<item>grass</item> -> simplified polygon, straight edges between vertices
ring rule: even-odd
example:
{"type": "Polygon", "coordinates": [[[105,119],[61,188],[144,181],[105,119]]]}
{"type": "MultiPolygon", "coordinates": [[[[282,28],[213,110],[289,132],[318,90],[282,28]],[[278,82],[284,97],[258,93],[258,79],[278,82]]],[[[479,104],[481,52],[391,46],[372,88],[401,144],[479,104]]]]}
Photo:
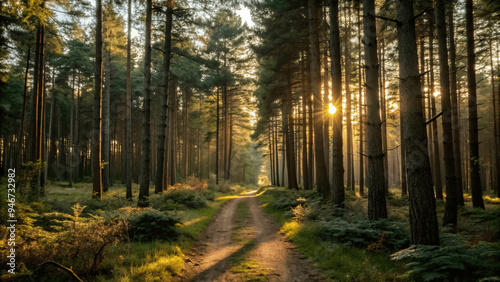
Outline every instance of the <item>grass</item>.
{"type": "MultiPolygon", "coordinates": [[[[266,212],[272,216],[281,226],[281,232],[297,246],[298,250],[308,257],[312,259],[316,267],[321,271],[324,276],[336,281],[400,281],[404,280],[403,264],[391,261],[389,255],[385,253],[373,253],[366,250],[347,246],[333,242],[318,240],[316,232],[318,222],[305,220],[301,221],[295,220],[287,215],[288,211],[274,209],[271,204],[275,199],[275,193],[262,193],[260,190],[261,194],[258,199],[264,207],[266,212]]],[[[363,210],[363,206],[351,202],[346,205],[352,207],[359,212],[363,210]]],[[[268,189],[283,190],[283,188],[265,188],[268,189]]],[[[350,213],[349,217],[359,217],[350,213]]],[[[360,198],[359,202],[363,203],[365,200],[360,198]]]]}
{"type": "Polygon", "coordinates": [[[248,227],[251,219],[251,216],[249,212],[249,206],[248,201],[240,200],[237,205],[235,209],[234,220],[233,225],[234,223],[234,228],[232,232],[232,240],[240,245],[244,245],[251,241],[254,236],[255,231],[252,227],[248,227]]]}
{"type": "MultiPolygon", "coordinates": [[[[319,240],[320,222],[328,221],[338,217],[349,222],[366,219],[367,209],[367,198],[346,189],[346,209],[340,214],[335,214],[335,210],[327,204],[313,202],[314,199],[308,199],[305,204],[306,215],[297,216],[305,212],[297,213],[297,208],[289,210],[276,208],[276,204],[284,195],[300,197],[310,192],[298,192],[287,190],[283,188],[268,187],[259,189],[259,200],[267,212],[281,224],[281,232],[295,244],[299,250],[312,259],[320,271],[327,277],[336,281],[405,281],[409,279],[408,274],[404,271],[406,261],[391,261],[390,254],[387,250],[380,250],[370,251],[366,249],[350,247],[333,240],[319,240]]],[[[466,203],[465,207],[459,207],[459,218],[457,227],[453,229],[441,227],[440,232],[443,237],[455,234],[472,244],[476,244],[482,241],[487,242],[498,242],[500,238],[500,200],[488,191],[484,196],[486,210],[472,209],[469,194],[464,194],[466,203]]],[[[389,220],[409,226],[408,217],[408,196],[401,196],[400,190],[391,189],[387,200],[389,220]]],[[[445,205],[444,201],[438,200],[436,206],[438,221],[441,226],[445,205]]]]}

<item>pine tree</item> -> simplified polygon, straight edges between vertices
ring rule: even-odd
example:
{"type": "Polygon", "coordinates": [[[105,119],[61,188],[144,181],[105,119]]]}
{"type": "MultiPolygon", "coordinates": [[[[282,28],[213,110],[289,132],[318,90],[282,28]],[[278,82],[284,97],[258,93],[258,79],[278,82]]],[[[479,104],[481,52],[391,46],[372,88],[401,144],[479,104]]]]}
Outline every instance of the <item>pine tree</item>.
{"type": "Polygon", "coordinates": [[[413,1],[405,0],[396,0],[398,26],[397,30],[400,71],[401,101],[405,120],[403,124],[406,149],[407,180],[410,202],[410,238],[412,244],[418,244],[439,245],[439,236],[434,194],[432,184],[432,177],[427,146],[426,132],[421,100],[420,76],[418,68],[418,61],[415,30],[415,20],[413,10],[413,1]]]}
{"type": "Polygon", "coordinates": [[[381,124],[379,112],[379,98],[378,91],[379,65],[377,55],[377,37],[375,14],[375,0],[363,0],[363,7],[364,42],[365,58],[366,80],[367,118],[368,159],[368,186],[369,190],[368,207],[368,219],[375,220],[382,218],[387,218],[386,197],[386,189],[384,167],[384,155],[382,149],[381,124]]]}

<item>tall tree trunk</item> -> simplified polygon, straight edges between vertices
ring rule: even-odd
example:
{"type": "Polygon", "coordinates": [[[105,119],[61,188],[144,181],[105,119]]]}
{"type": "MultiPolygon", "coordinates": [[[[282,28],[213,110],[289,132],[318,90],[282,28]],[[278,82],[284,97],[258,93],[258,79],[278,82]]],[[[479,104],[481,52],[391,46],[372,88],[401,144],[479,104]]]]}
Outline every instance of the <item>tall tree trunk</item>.
{"type": "Polygon", "coordinates": [[[480,178],[480,161],[479,152],[478,129],[477,99],[476,88],[475,62],[474,37],[473,6],[473,0],[465,0],[465,7],[466,34],[467,46],[467,76],[468,88],[469,128],[469,143],[470,157],[469,161],[470,165],[470,184],[473,207],[485,209],[482,195],[483,193],[480,178]]]}
{"type": "Polygon", "coordinates": [[[76,72],[73,68],[72,89],[70,103],[70,127],[69,138],[68,163],[67,167],[68,169],[68,173],[69,187],[72,187],[73,181],[73,174],[74,166],[73,168],[74,152],[74,145],[73,147],[74,141],[74,124],[76,121],[74,118],[74,110],[75,98],[74,98],[76,91],[75,87],[76,77],[76,72]]]}
{"type": "Polygon", "coordinates": [[[132,132],[132,113],[131,104],[132,100],[131,93],[131,31],[132,14],[131,12],[132,6],[132,0],[128,0],[128,8],[127,31],[127,58],[126,81],[125,122],[124,134],[125,146],[125,169],[123,173],[125,174],[126,198],[127,199],[131,200],[133,196],[132,189],[132,163],[133,155],[132,132]]]}
{"type": "MultiPolygon", "coordinates": [[[[436,198],[439,199],[443,199],[440,156],[440,152],[438,130],[438,125],[437,120],[432,121],[433,146],[434,150],[432,156],[433,156],[434,172],[434,179],[436,198]]],[[[430,76],[429,97],[431,100],[431,107],[432,117],[435,117],[437,113],[436,110],[436,103],[434,93],[434,54],[433,50],[434,34],[434,24],[433,13],[429,12],[429,48],[430,76]]]]}
{"type": "MultiPolygon", "coordinates": [[[[401,160],[400,164],[401,182],[402,196],[407,195],[408,191],[407,187],[406,166],[406,146],[404,132],[405,127],[404,124],[405,119],[404,114],[406,112],[403,107],[403,99],[402,94],[400,89],[399,93],[400,101],[400,148],[401,160]]],[[[424,112],[423,108],[421,112],[424,112]]],[[[400,82],[400,87],[401,85],[401,80],[400,82]]],[[[401,87],[398,88],[401,89],[401,87]]]]}
{"type": "Polygon", "coordinates": [[[110,134],[110,110],[111,76],[111,66],[110,49],[105,50],[105,87],[102,100],[103,106],[102,110],[103,120],[102,124],[103,128],[102,137],[102,158],[105,163],[102,168],[103,186],[103,192],[107,192],[109,188],[110,184],[110,141],[111,143],[110,134]]]}
{"type": "Polygon", "coordinates": [[[301,69],[301,74],[302,96],[302,152],[303,156],[302,158],[303,180],[303,186],[305,190],[311,190],[312,188],[311,183],[311,179],[312,175],[310,173],[309,166],[312,164],[308,164],[307,139],[307,113],[308,89],[306,83],[306,77],[307,71],[305,67],[305,57],[303,52],[301,52],[301,59],[300,63],[301,69]]]}
{"type": "MultiPolygon", "coordinates": [[[[51,100],[49,114],[49,126],[47,134],[47,141],[48,143],[50,139],[50,143],[46,146],[47,148],[45,154],[45,161],[46,165],[44,171],[44,177],[46,183],[48,177],[49,157],[49,153],[51,149],[52,148],[48,147],[54,143],[52,139],[52,124],[54,112],[55,97],[55,93],[52,91],[52,95],[51,100]]],[[[52,82],[54,82],[54,70],[53,68],[52,75],[52,82]]],[[[52,89],[53,91],[54,89],[54,83],[52,83],[52,89]]]]}
{"type": "Polygon", "coordinates": [[[494,132],[493,136],[494,142],[494,149],[493,147],[494,157],[495,157],[493,162],[497,162],[494,165],[495,171],[492,175],[494,186],[494,191],[500,190],[500,182],[499,184],[500,178],[500,154],[498,146],[498,120],[496,95],[495,80],[495,70],[493,62],[493,48],[492,41],[490,38],[489,43],[489,54],[490,58],[491,78],[492,100],[493,122],[494,132]]]}
{"type": "Polygon", "coordinates": [[[183,124],[183,135],[182,140],[183,138],[182,160],[182,174],[185,180],[188,176],[188,167],[189,159],[188,154],[189,142],[188,138],[189,122],[189,112],[188,110],[191,93],[190,94],[191,89],[188,85],[185,90],[183,98],[184,98],[182,110],[183,124]]]}
{"type": "Polygon", "coordinates": [[[177,102],[177,96],[176,87],[177,89],[176,77],[170,72],[170,80],[168,94],[169,92],[168,101],[168,110],[169,112],[167,116],[168,118],[167,122],[169,123],[168,132],[168,144],[171,144],[168,148],[169,154],[169,159],[168,170],[169,168],[168,176],[171,186],[175,185],[176,181],[176,169],[175,158],[177,149],[175,144],[176,136],[177,102]]]}
{"type": "Polygon", "coordinates": [[[343,144],[342,135],[342,119],[343,115],[342,110],[342,79],[341,66],[339,17],[339,0],[330,0],[330,48],[332,80],[332,103],[336,110],[333,116],[333,130],[332,141],[333,145],[332,154],[332,167],[333,171],[332,188],[332,204],[340,207],[344,207],[344,178],[343,155],[342,148],[343,144]]]}
{"type": "MultiPolygon", "coordinates": [[[[497,135],[495,136],[495,140],[497,140],[497,151],[496,160],[497,170],[496,170],[498,182],[497,193],[497,197],[500,198],[500,124],[498,120],[497,121],[497,135]]],[[[498,104],[496,105],[499,106],[500,104],[500,84],[499,82],[496,94],[496,100],[498,104]]],[[[500,69],[500,49],[497,43],[497,68],[500,69]]],[[[497,119],[500,114],[497,113],[497,119]]]]}
{"type": "MultiPolygon", "coordinates": [[[[75,182],[80,182],[83,175],[79,170],[81,164],[80,151],[81,151],[79,126],[80,120],[80,110],[81,100],[80,95],[81,87],[80,89],[81,83],[81,74],[78,75],[77,95],[75,101],[75,113],[74,136],[74,144],[73,144],[75,152],[74,155],[75,180],[75,182]]],[[[50,128],[49,126],[49,130],[51,130],[50,128]]]]}
{"type": "Polygon", "coordinates": [[[138,207],[145,207],[149,206],[149,189],[151,165],[151,133],[150,122],[151,84],[151,40],[152,18],[152,0],[146,0],[146,19],[145,42],[144,76],[144,92],[143,109],[142,132],[141,168],[140,187],[138,203],[138,207]]]}
{"type": "Polygon", "coordinates": [[[25,73],[23,99],[23,106],[21,119],[21,123],[19,131],[17,149],[18,155],[17,153],[16,167],[20,167],[23,160],[22,156],[26,154],[26,150],[24,150],[24,154],[22,153],[24,148],[23,147],[25,122],[27,111],[27,106],[29,98],[28,96],[29,78],[29,71],[31,52],[31,47],[28,47],[26,64],[25,73]]]}
{"type": "Polygon", "coordinates": [[[282,186],[279,184],[283,182],[281,181],[280,183],[279,164],[279,156],[278,141],[279,143],[277,128],[277,121],[275,122],[273,122],[274,142],[275,150],[274,148],[275,156],[275,160],[276,178],[276,185],[278,186],[282,186]]]}
{"type": "Polygon", "coordinates": [[[441,97],[442,113],[443,143],[444,157],[445,173],[446,195],[446,203],[445,212],[443,220],[443,226],[450,224],[454,226],[457,224],[457,194],[454,162],[453,141],[452,118],[450,95],[450,80],[448,60],[447,44],[445,7],[444,0],[436,0],[435,5],[435,12],[438,46],[438,50],[440,70],[440,83],[441,97]]]}
{"type": "Polygon", "coordinates": [[[329,80],[328,57],[328,50],[327,52],[328,45],[326,44],[323,54],[323,127],[324,125],[323,132],[324,148],[326,167],[327,171],[329,171],[329,148],[330,144],[329,139],[329,126],[330,128],[329,119],[329,110],[328,112],[329,105],[328,100],[329,102],[329,93],[330,95],[329,86],[329,80]]]}
{"type": "Polygon", "coordinates": [[[359,5],[357,9],[358,33],[358,83],[359,99],[358,97],[359,109],[359,153],[358,151],[359,159],[359,192],[362,197],[364,194],[364,156],[364,131],[363,107],[363,98],[362,81],[363,77],[362,73],[361,52],[361,17],[360,15],[361,13],[359,5]]]}
{"type": "Polygon", "coordinates": [[[92,149],[93,177],[93,197],[101,199],[103,190],[102,183],[101,157],[102,155],[101,139],[102,127],[102,0],[96,0],[96,61],[94,77],[94,106],[93,111],[94,117],[93,122],[92,149]]]}
{"type": "Polygon", "coordinates": [[[397,28],[401,90],[404,115],[404,122],[406,149],[407,178],[410,201],[410,238],[412,244],[439,245],[439,236],[434,194],[432,184],[432,177],[428,155],[425,122],[422,111],[421,94],[415,31],[415,21],[413,9],[413,0],[396,0],[398,26],[397,28]]]}
{"type": "Polygon", "coordinates": [[[368,186],[369,190],[368,201],[368,216],[370,220],[376,220],[382,218],[387,218],[385,174],[384,169],[384,155],[382,149],[382,144],[381,127],[378,88],[378,83],[379,67],[377,55],[377,37],[375,14],[375,0],[363,0],[364,51],[365,51],[366,86],[367,110],[367,130],[368,150],[368,186]]]}
{"type": "Polygon", "coordinates": [[[299,189],[296,174],[296,162],[294,150],[294,135],[293,122],[292,95],[292,87],[290,78],[288,78],[288,85],[285,97],[282,101],[283,105],[282,115],[283,123],[283,135],[286,141],[286,153],[287,171],[288,189],[299,189]]]}
{"type": "Polygon", "coordinates": [[[308,141],[309,145],[308,149],[308,153],[309,161],[308,159],[309,179],[310,181],[309,186],[312,188],[316,178],[314,173],[315,171],[314,145],[314,125],[312,96],[311,87],[311,68],[310,53],[306,52],[307,55],[305,64],[306,66],[305,70],[308,75],[306,75],[306,86],[307,94],[306,92],[307,100],[306,100],[308,111],[308,141]]]}
{"type": "MultiPolygon", "coordinates": [[[[286,183],[285,182],[285,177],[286,159],[286,154],[285,149],[286,151],[285,138],[286,138],[283,131],[282,132],[281,147],[281,148],[282,155],[281,162],[282,162],[281,169],[281,183],[282,187],[285,187],[286,183]]],[[[283,126],[282,125],[282,130],[283,130],[283,126]]]]}
{"type": "Polygon", "coordinates": [[[218,86],[217,88],[217,96],[216,103],[217,103],[216,107],[217,111],[216,124],[216,161],[215,165],[216,169],[215,168],[216,180],[216,184],[219,184],[219,173],[220,169],[219,165],[220,143],[219,137],[220,133],[220,90],[218,86]]]}
{"type": "MultiPolygon", "coordinates": [[[[36,39],[36,49],[33,92],[33,103],[31,119],[31,130],[29,138],[30,142],[29,161],[38,162],[42,161],[42,156],[41,143],[43,139],[42,131],[43,131],[41,126],[43,117],[43,97],[44,89],[43,85],[44,77],[44,40],[45,24],[41,22],[38,25],[36,39]]],[[[30,187],[28,199],[31,201],[37,200],[41,194],[40,179],[41,181],[41,170],[31,179],[30,187]]],[[[41,6],[43,10],[46,2],[42,2],[41,6]]]]}
{"type": "Polygon", "coordinates": [[[318,190],[326,198],[330,196],[330,191],[327,167],[324,153],[323,124],[323,114],[322,100],[320,88],[321,78],[320,67],[318,17],[318,11],[317,0],[308,0],[309,29],[310,37],[310,45],[311,79],[311,91],[314,98],[314,131],[316,163],[316,178],[318,190]]]}
{"type": "Polygon", "coordinates": [[[227,180],[230,180],[231,174],[231,169],[232,155],[233,143],[232,145],[233,139],[233,117],[231,112],[229,115],[229,122],[228,147],[228,152],[227,169],[226,174],[227,172],[227,180]]]}
{"type": "MultiPolygon", "coordinates": [[[[347,188],[354,190],[353,173],[353,141],[351,113],[352,108],[351,93],[350,88],[351,56],[350,51],[351,29],[351,11],[349,6],[348,11],[348,15],[347,26],[344,43],[345,47],[345,83],[346,101],[346,105],[347,143],[347,188]]],[[[347,5],[350,5],[349,2],[347,5]]]]}
{"type": "Polygon", "coordinates": [[[269,158],[270,172],[270,177],[271,185],[275,186],[276,185],[275,183],[274,164],[274,156],[272,140],[272,131],[271,122],[269,122],[268,131],[269,129],[268,136],[268,146],[269,154],[270,160],[269,158]]]}
{"type": "Polygon", "coordinates": [[[388,156],[388,151],[387,128],[387,107],[385,85],[385,42],[383,34],[381,36],[381,59],[380,61],[381,67],[379,67],[380,71],[380,83],[381,81],[380,88],[381,124],[382,151],[383,155],[384,172],[385,186],[386,194],[388,191],[389,186],[388,181],[389,181],[388,156]]]}
{"type": "MultiPolygon", "coordinates": [[[[38,106],[39,108],[37,113],[38,115],[37,119],[38,123],[37,128],[38,128],[37,137],[37,162],[43,162],[44,144],[44,135],[45,103],[45,24],[41,24],[40,46],[39,69],[39,81],[37,86],[38,88],[38,106]]],[[[37,174],[37,186],[38,196],[44,196],[44,184],[42,176],[42,171],[40,170],[37,174]]],[[[45,0],[42,4],[42,9],[45,9],[45,0]]]]}
{"type": "Polygon", "coordinates": [[[173,11],[173,0],[168,2],[165,26],[165,42],[164,47],[163,70],[163,81],[161,101],[161,107],[160,120],[158,130],[158,149],[157,170],[155,188],[155,193],[159,193],[166,189],[164,187],[164,174],[163,176],[165,160],[165,139],[168,107],[167,103],[168,99],[169,81],[171,50],[172,19],[173,11]]]}

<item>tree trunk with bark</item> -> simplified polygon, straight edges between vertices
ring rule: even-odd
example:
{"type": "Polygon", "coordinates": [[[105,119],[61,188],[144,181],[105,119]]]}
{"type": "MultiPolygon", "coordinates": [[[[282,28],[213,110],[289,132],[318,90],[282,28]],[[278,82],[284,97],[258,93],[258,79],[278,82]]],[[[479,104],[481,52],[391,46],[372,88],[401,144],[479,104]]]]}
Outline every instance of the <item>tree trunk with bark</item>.
{"type": "Polygon", "coordinates": [[[102,168],[103,188],[103,192],[107,192],[109,188],[110,184],[110,144],[111,140],[110,123],[110,114],[111,74],[111,60],[110,51],[109,49],[105,51],[105,88],[103,94],[102,104],[103,104],[102,110],[102,114],[103,118],[102,125],[103,129],[102,130],[102,159],[104,163],[102,168]]]}
{"type": "Polygon", "coordinates": [[[101,157],[102,151],[101,143],[102,123],[102,48],[102,0],[96,0],[96,61],[94,77],[94,105],[93,112],[94,116],[93,123],[93,127],[94,131],[92,135],[92,152],[93,174],[93,197],[101,199],[103,190],[102,183],[101,157]]]}
{"type": "Polygon", "coordinates": [[[379,103],[378,86],[379,65],[377,55],[377,37],[375,13],[375,0],[363,0],[363,17],[365,62],[366,76],[367,121],[368,157],[368,193],[368,216],[370,220],[376,220],[382,218],[387,218],[385,177],[384,168],[384,156],[382,148],[381,122],[379,113],[380,111],[379,103]]]}
{"type": "Polygon", "coordinates": [[[286,153],[288,184],[288,189],[294,189],[298,190],[297,176],[296,169],[296,160],[294,151],[294,135],[293,120],[292,95],[291,82],[289,77],[288,80],[288,85],[285,97],[282,102],[283,104],[282,116],[283,120],[283,134],[286,139],[286,153]]]}
{"type": "Polygon", "coordinates": [[[332,141],[333,145],[332,154],[332,168],[333,172],[332,187],[332,197],[331,195],[332,204],[340,207],[344,206],[345,195],[344,186],[343,146],[342,133],[342,119],[343,115],[342,104],[342,80],[341,67],[339,15],[339,0],[330,0],[330,48],[332,80],[332,103],[336,110],[333,116],[333,121],[332,125],[333,129],[332,141]]]}
{"type": "Polygon", "coordinates": [[[440,85],[441,93],[442,117],[443,139],[445,173],[446,195],[446,203],[445,212],[443,220],[443,226],[450,224],[454,226],[457,224],[457,194],[454,162],[453,141],[452,118],[450,94],[450,80],[448,60],[445,7],[444,0],[436,0],[435,5],[435,12],[438,46],[438,50],[440,70],[440,85]]]}
{"type": "Polygon", "coordinates": [[[407,177],[410,202],[410,238],[412,244],[439,245],[439,235],[434,194],[432,183],[432,177],[428,153],[425,123],[422,111],[421,94],[415,31],[415,21],[413,9],[413,0],[396,0],[397,16],[398,25],[397,29],[400,72],[401,93],[404,115],[404,136],[406,144],[406,155],[407,177]]]}
{"type": "Polygon", "coordinates": [[[327,167],[324,153],[323,124],[323,114],[322,99],[320,91],[321,76],[320,73],[320,65],[318,25],[318,6],[317,0],[308,0],[308,9],[310,50],[311,84],[311,92],[314,98],[313,100],[314,106],[314,134],[316,166],[316,179],[318,190],[325,198],[329,198],[330,192],[327,167]]]}
{"type": "Polygon", "coordinates": [[[173,0],[168,2],[165,26],[165,42],[164,47],[163,70],[163,81],[161,101],[161,107],[160,120],[158,130],[158,149],[157,170],[155,188],[155,193],[159,193],[165,190],[164,184],[164,180],[165,150],[165,138],[167,123],[168,98],[170,65],[171,53],[171,38],[172,30],[173,0]]]}
{"type": "Polygon", "coordinates": [[[483,193],[480,176],[480,165],[478,131],[477,95],[476,90],[475,58],[474,41],[473,0],[465,0],[465,11],[467,51],[467,72],[468,94],[469,122],[469,145],[470,181],[470,185],[473,207],[481,208],[485,208],[482,196],[483,193]]]}
{"type": "Polygon", "coordinates": [[[133,196],[132,189],[132,162],[133,156],[132,133],[132,114],[131,103],[132,101],[131,92],[131,29],[132,15],[131,10],[132,4],[132,0],[128,0],[128,9],[127,32],[127,58],[126,77],[125,116],[124,141],[125,139],[125,169],[121,172],[125,174],[126,198],[130,200],[133,196]]]}
{"type": "Polygon", "coordinates": [[[146,19],[145,42],[144,76],[144,95],[143,106],[142,129],[141,171],[139,196],[138,203],[138,207],[145,207],[149,206],[149,188],[151,164],[151,135],[150,122],[151,84],[151,40],[152,18],[152,0],[146,0],[146,19]]]}
{"type": "MultiPolygon", "coordinates": [[[[433,146],[434,150],[433,151],[434,177],[435,191],[437,199],[443,199],[441,172],[440,152],[437,120],[432,121],[433,146]]],[[[434,24],[433,13],[429,12],[429,50],[430,76],[429,97],[431,101],[431,113],[433,118],[437,115],[436,106],[436,100],[434,94],[434,50],[433,46],[434,38],[434,24]]]]}

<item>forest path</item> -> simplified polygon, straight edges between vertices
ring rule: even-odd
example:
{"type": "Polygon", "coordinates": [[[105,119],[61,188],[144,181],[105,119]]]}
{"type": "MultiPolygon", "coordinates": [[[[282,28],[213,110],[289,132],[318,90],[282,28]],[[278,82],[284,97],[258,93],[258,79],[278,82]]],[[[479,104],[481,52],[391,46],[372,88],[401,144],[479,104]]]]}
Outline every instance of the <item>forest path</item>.
{"type": "Polygon", "coordinates": [[[257,191],[253,191],[232,200],[226,204],[208,227],[200,236],[185,258],[186,268],[179,281],[324,281],[308,260],[296,251],[294,245],[288,241],[279,231],[279,225],[265,213],[262,207],[257,200],[257,191]]]}

